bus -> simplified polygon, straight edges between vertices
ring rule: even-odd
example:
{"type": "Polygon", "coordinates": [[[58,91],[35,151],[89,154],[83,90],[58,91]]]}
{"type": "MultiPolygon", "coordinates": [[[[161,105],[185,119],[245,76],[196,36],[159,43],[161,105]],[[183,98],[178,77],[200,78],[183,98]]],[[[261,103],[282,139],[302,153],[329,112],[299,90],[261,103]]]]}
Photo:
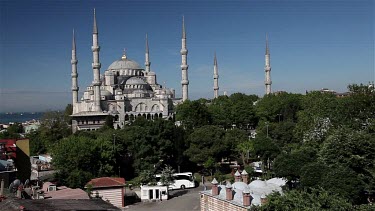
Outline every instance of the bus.
{"type": "MultiPolygon", "coordinates": [[[[171,190],[177,189],[194,188],[195,186],[195,179],[192,172],[186,172],[182,173],[177,173],[173,174],[174,179],[173,183],[169,185],[168,189],[173,189],[171,190]]],[[[158,185],[161,185],[160,179],[161,175],[160,174],[155,175],[155,176],[158,185]]]]}

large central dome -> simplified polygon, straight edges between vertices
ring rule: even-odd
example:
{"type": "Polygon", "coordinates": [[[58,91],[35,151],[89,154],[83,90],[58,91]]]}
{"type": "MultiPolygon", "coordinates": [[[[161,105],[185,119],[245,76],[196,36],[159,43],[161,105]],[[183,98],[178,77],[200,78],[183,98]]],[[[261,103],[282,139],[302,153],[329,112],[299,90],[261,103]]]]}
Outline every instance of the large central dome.
{"type": "Polygon", "coordinates": [[[112,63],[108,68],[108,70],[113,70],[130,69],[142,69],[138,63],[134,61],[127,58],[125,54],[124,54],[120,60],[117,60],[112,63]]]}

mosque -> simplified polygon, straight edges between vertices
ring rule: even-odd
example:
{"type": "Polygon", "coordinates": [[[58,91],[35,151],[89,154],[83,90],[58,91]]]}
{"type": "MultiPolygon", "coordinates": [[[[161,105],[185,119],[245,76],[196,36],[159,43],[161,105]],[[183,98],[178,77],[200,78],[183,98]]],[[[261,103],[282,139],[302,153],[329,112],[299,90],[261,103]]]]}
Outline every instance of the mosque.
{"type": "MultiPolygon", "coordinates": [[[[100,74],[101,64],[99,58],[100,49],[98,35],[98,28],[96,18],[95,9],[94,11],[92,45],[93,60],[92,64],[93,74],[93,82],[86,89],[83,94],[82,98],[78,101],[78,79],[75,35],[73,30],[72,53],[72,71],[71,75],[72,81],[72,103],[73,109],[72,116],[72,129],[73,133],[79,130],[96,130],[103,126],[109,120],[113,121],[114,128],[122,128],[128,123],[141,116],[147,119],[151,119],[160,118],[173,120],[175,115],[174,110],[174,106],[188,99],[188,84],[189,86],[188,73],[186,35],[184,19],[182,21],[182,46],[180,51],[181,55],[181,72],[182,98],[177,97],[174,89],[163,86],[157,83],[157,78],[155,72],[151,71],[150,66],[149,49],[147,36],[146,34],[145,61],[145,68],[143,68],[136,62],[128,58],[125,51],[120,59],[115,61],[105,70],[103,75],[100,74]]],[[[266,64],[265,68],[266,78],[266,94],[271,93],[271,87],[269,58],[268,41],[266,47],[266,64]]],[[[216,55],[215,53],[214,64],[214,97],[217,98],[219,89],[218,79],[219,77],[216,55]]]]}

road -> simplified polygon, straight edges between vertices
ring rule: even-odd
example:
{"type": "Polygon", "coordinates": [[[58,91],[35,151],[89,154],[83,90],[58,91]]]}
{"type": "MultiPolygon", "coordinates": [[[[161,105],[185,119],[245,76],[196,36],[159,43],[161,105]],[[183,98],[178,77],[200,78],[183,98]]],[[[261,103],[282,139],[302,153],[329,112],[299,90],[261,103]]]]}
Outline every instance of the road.
{"type": "Polygon", "coordinates": [[[170,191],[171,198],[169,200],[165,200],[156,202],[141,202],[131,205],[127,206],[125,210],[144,211],[186,211],[200,210],[200,196],[199,191],[203,190],[203,186],[199,186],[199,187],[191,189],[179,190],[170,191]]]}

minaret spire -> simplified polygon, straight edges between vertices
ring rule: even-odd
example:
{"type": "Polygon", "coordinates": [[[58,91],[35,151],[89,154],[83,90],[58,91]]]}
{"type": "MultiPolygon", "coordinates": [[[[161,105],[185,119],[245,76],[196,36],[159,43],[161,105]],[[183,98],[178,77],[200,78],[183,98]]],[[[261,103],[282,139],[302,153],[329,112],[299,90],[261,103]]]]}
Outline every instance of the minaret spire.
{"type": "Polygon", "coordinates": [[[272,84],[270,72],[271,72],[270,59],[269,47],[268,42],[268,35],[266,32],[266,44],[265,61],[265,92],[266,94],[270,94],[271,92],[271,84],[272,84]]]}
{"type": "Polygon", "coordinates": [[[100,86],[101,85],[100,78],[100,72],[101,64],[99,60],[99,54],[100,48],[98,40],[98,32],[96,20],[96,12],[94,8],[94,14],[93,33],[93,43],[92,47],[93,57],[93,61],[92,65],[94,78],[93,83],[92,82],[94,89],[94,103],[92,107],[92,111],[102,111],[100,103],[101,99],[100,86]]]}
{"type": "Polygon", "coordinates": [[[146,72],[150,72],[150,68],[151,62],[149,60],[149,49],[148,40],[148,36],[146,32],[146,42],[145,57],[145,66],[146,72]]]}
{"type": "Polygon", "coordinates": [[[187,57],[188,51],[186,47],[186,35],[185,26],[184,15],[182,18],[182,47],[180,52],[182,57],[181,69],[182,71],[182,78],[181,82],[182,86],[182,100],[184,101],[188,99],[188,87],[189,83],[188,76],[188,72],[187,57]]]}
{"type": "Polygon", "coordinates": [[[268,38],[268,33],[266,33],[266,50],[265,54],[268,55],[269,55],[269,51],[268,38]]]}
{"type": "Polygon", "coordinates": [[[73,28],[72,48],[72,56],[71,61],[72,67],[72,71],[71,75],[72,79],[72,89],[71,87],[72,93],[72,98],[73,114],[77,112],[76,105],[77,107],[78,97],[78,90],[79,90],[77,78],[78,78],[77,67],[78,59],[77,61],[76,52],[75,33],[73,28]]]}
{"type": "Polygon", "coordinates": [[[216,53],[215,51],[214,58],[214,72],[213,76],[214,80],[214,88],[213,86],[214,92],[214,98],[216,98],[220,95],[218,94],[219,88],[218,80],[219,76],[218,73],[218,69],[217,60],[216,53]]]}
{"type": "Polygon", "coordinates": [[[182,39],[186,39],[186,35],[185,26],[184,16],[181,18],[183,18],[182,21],[182,39]]]}
{"type": "Polygon", "coordinates": [[[96,20],[96,11],[94,7],[94,13],[93,28],[93,34],[98,34],[98,32],[96,20]]]}

